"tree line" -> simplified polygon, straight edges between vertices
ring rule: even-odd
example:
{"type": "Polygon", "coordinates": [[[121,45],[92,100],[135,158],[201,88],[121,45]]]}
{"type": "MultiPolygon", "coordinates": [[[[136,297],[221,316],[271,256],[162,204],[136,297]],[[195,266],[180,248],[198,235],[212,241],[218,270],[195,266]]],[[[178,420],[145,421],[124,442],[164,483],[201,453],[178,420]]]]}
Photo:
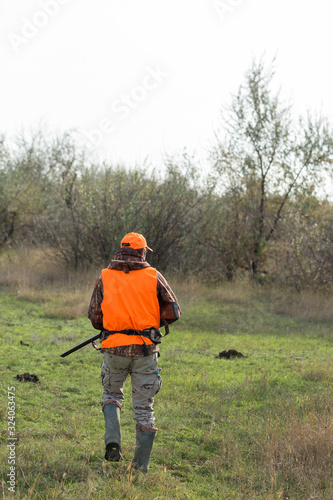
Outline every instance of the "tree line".
{"type": "Polygon", "coordinates": [[[4,136],[0,143],[0,247],[16,246],[36,246],[69,267],[82,268],[106,266],[116,250],[124,234],[129,231],[142,232],[154,251],[149,257],[150,264],[164,271],[177,273],[185,277],[193,274],[209,281],[232,280],[246,273],[256,280],[265,280],[298,288],[331,286],[333,281],[333,204],[326,198],[325,180],[331,173],[333,145],[332,127],[325,117],[309,114],[304,118],[294,119],[291,108],[283,104],[279,94],[272,91],[273,67],[254,60],[237,92],[221,112],[221,128],[216,132],[215,143],[209,155],[210,171],[203,172],[194,159],[186,155],[166,159],[163,172],[149,172],[144,168],[129,169],[106,162],[93,162],[76,143],[71,132],[50,138],[41,132],[19,135],[14,144],[8,145],[4,136]]]}

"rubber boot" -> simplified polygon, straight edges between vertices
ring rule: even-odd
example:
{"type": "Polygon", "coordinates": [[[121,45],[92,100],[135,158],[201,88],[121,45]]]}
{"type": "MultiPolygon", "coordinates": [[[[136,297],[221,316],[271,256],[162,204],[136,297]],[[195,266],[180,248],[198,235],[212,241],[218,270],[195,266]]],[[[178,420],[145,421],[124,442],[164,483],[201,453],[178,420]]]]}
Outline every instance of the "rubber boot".
{"type": "Polygon", "coordinates": [[[105,444],[106,446],[105,459],[109,461],[120,461],[122,457],[121,444],[120,419],[120,409],[117,405],[113,404],[108,404],[104,407],[105,429],[105,444]]]}
{"type": "Polygon", "coordinates": [[[155,432],[147,432],[136,430],[136,445],[133,463],[134,468],[139,470],[143,472],[143,473],[147,473],[149,469],[150,458],[152,449],[156,434],[155,432]]]}

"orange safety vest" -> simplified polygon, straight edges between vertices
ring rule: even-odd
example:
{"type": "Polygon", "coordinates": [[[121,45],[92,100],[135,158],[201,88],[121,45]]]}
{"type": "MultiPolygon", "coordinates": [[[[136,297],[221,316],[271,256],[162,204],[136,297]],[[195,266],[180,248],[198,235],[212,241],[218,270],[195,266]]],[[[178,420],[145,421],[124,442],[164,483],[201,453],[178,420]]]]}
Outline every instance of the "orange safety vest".
{"type": "MultiPolygon", "coordinates": [[[[107,268],[102,270],[102,277],[104,294],[101,306],[103,314],[103,329],[111,331],[120,331],[129,329],[142,330],[153,327],[159,328],[160,324],[160,313],[159,304],[157,296],[157,284],[156,269],[151,267],[147,267],[139,270],[132,270],[128,273],[119,270],[115,270],[107,268]]],[[[106,348],[136,344],[144,344],[139,335],[116,334],[111,335],[101,343],[102,348],[106,348]]],[[[145,336],[144,340],[147,345],[154,343],[145,336]]]]}

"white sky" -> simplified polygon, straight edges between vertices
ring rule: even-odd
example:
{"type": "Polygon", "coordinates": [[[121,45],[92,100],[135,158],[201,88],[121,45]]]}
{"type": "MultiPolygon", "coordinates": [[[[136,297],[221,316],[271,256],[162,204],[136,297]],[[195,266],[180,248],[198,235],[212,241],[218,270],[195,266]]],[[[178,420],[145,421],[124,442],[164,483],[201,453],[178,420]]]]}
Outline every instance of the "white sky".
{"type": "Polygon", "coordinates": [[[297,112],[305,113],[307,109],[320,110],[333,121],[332,48],[332,3],[327,0],[183,0],[20,0],[0,0],[1,54],[0,131],[10,136],[20,129],[38,125],[41,121],[52,130],[75,128],[81,141],[93,151],[114,161],[122,161],[128,165],[148,159],[150,163],[159,164],[164,153],[174,153],[185,148],[204,159],[218,124],[221,105],[229,101],[230,93],[236,91],[254,56],[258,58],[264,54],[268,63],[276,54],[277,86],[281,85],[285,98],[291,98],[297,112]]]}

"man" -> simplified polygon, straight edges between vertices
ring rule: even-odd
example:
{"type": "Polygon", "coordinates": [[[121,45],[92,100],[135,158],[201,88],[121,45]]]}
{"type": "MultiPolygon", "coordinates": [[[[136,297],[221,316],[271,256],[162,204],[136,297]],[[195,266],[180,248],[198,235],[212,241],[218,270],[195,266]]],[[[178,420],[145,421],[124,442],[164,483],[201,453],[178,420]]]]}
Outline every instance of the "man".
{"type": "Polygon", "coordinates": [[[123,387],[128,374],[131,375],[134,418],[136,422],[136,445],[133,466],[147,473],[149,468],[150,457],[157,429],[154,424],[153,407],[154,397],[161,387],[161,379],[157,366],[160,337],[161,313],[173,305],[174,316],[168,319],[168,323],[177,320],[181,313],[176,297],[163,276],[145,261],[147,250],[153,251],[147,246],[146,239],[139,233],[129,233],[121,240],[121,246],[107,268],[102,270],[95,285],[89,307],[88,315],[94,328],[101,330],[101,346],[104,357],[101,373],[103,388],[102,408],[105,420],[105,460],[118,461],[122,458],[120,423],[120,411],[124,400],[123,387]]]}

